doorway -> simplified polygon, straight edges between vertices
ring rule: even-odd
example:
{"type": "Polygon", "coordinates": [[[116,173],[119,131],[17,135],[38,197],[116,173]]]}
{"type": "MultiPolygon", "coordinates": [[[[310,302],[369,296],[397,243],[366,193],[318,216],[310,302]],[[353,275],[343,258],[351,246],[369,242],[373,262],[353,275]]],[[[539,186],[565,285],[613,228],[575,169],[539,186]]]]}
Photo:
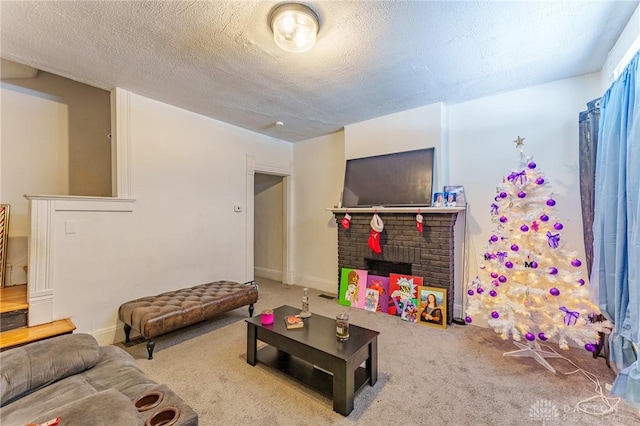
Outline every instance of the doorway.
{"type": "Polygon", "coordinates": [[[254,276],[265,278],[283,283],[284,253],[284,229],[286,225],[284,221],[284,177],[260,173],[255,173],[254,178],[254,276]]]}

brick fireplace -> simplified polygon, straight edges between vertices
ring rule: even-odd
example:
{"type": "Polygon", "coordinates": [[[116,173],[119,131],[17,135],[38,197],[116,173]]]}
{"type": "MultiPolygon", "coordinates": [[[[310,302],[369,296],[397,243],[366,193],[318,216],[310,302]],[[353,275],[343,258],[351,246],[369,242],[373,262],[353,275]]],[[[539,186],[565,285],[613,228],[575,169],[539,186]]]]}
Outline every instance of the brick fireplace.
{"type": "Polygon", "coordinates": [[[349,208],[349,213],[352,218],[350,228],[346,230],[339,224],[344,216],[344,209],[332,210],[338,226],[338,284],[340,280],[340,272],[343,268],[366,269],[370,274],[387,276],[392,272],[422,277],[426,286],[443,288],[447,290],[447,324],[451,323],[453,315],[454,289],[454,227],[459,209],[448,209],[428,208],[422,209],[423,221],[423,232],[419,233],[416,228],[416,219],[417,209],[405,209],[400,208],[379,210],[378,214],[384,223],[384,228],[381,234],[382,253],[376,254],[368,247],[367,242],[371,230],[370,223],[374,210],[359,212],[354,212],[349,208]]]}

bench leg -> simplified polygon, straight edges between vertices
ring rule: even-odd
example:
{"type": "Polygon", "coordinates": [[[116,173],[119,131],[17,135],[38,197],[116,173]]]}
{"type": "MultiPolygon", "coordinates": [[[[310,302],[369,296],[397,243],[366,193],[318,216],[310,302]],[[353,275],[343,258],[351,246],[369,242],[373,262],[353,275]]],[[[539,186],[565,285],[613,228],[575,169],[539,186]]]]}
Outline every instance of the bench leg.
{"type": "Polygon", "coordinates": [[[251,318],[253,315],[254,309],[254,305],[252,304],[250,304],[248,310],[249,308],[249,314],[251,318]]]}
{"type": "Polygon", "coordinates": [[[131,326],[127,324],[124,324],[124,330],[126,339],[125,342],[128,343],[130,342],[130,338],[131,326]]]}
{"type": "Polygon", "coordinates": [[[148,358],[149,360],[153,359],[153,353],[155,346],[155,342],[153,339],[149,339],[146,344],[146,346],[148,353],[148,358]]]}

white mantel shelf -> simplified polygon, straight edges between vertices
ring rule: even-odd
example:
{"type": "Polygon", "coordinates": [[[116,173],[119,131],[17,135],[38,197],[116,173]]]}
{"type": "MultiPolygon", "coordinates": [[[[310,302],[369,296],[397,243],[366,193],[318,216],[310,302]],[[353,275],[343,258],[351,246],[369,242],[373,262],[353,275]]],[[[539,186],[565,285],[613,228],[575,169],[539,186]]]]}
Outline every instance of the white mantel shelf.
{"type": "Polygon", "coordinates": [[[359,208],[328,208],[327,211],[330,211],[335,214],[354,213],[374,213],[376,212],[380,214],[389,213],[418,213],[419,210],[421,214],[440,213],[448,213],[461,212],[466,210],[466,206],[454,207],[387,207],[379,206],[381,207],[359,208]]]}

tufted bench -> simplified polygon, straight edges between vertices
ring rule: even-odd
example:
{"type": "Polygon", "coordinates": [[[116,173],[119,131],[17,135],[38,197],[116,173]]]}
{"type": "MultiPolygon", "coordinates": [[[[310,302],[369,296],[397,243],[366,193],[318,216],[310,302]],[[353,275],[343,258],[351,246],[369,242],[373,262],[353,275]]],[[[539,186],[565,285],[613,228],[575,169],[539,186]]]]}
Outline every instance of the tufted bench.
{"type": "Polygon", "coordinates": [[[249,316],[253,315],[254,308],[253,304],[258,301],[258,287],[253,281],[242,284],[230,281],[218,281],[138,299],[123,303],[119,309],[119,318],[124,324],[126,343],[130,342],[130,335],[131,329],[137,330],[147,342],[148,359],[152,359],[155,345],[155,337],[196,323],[237,308],[249,305],[249,316]]]}

